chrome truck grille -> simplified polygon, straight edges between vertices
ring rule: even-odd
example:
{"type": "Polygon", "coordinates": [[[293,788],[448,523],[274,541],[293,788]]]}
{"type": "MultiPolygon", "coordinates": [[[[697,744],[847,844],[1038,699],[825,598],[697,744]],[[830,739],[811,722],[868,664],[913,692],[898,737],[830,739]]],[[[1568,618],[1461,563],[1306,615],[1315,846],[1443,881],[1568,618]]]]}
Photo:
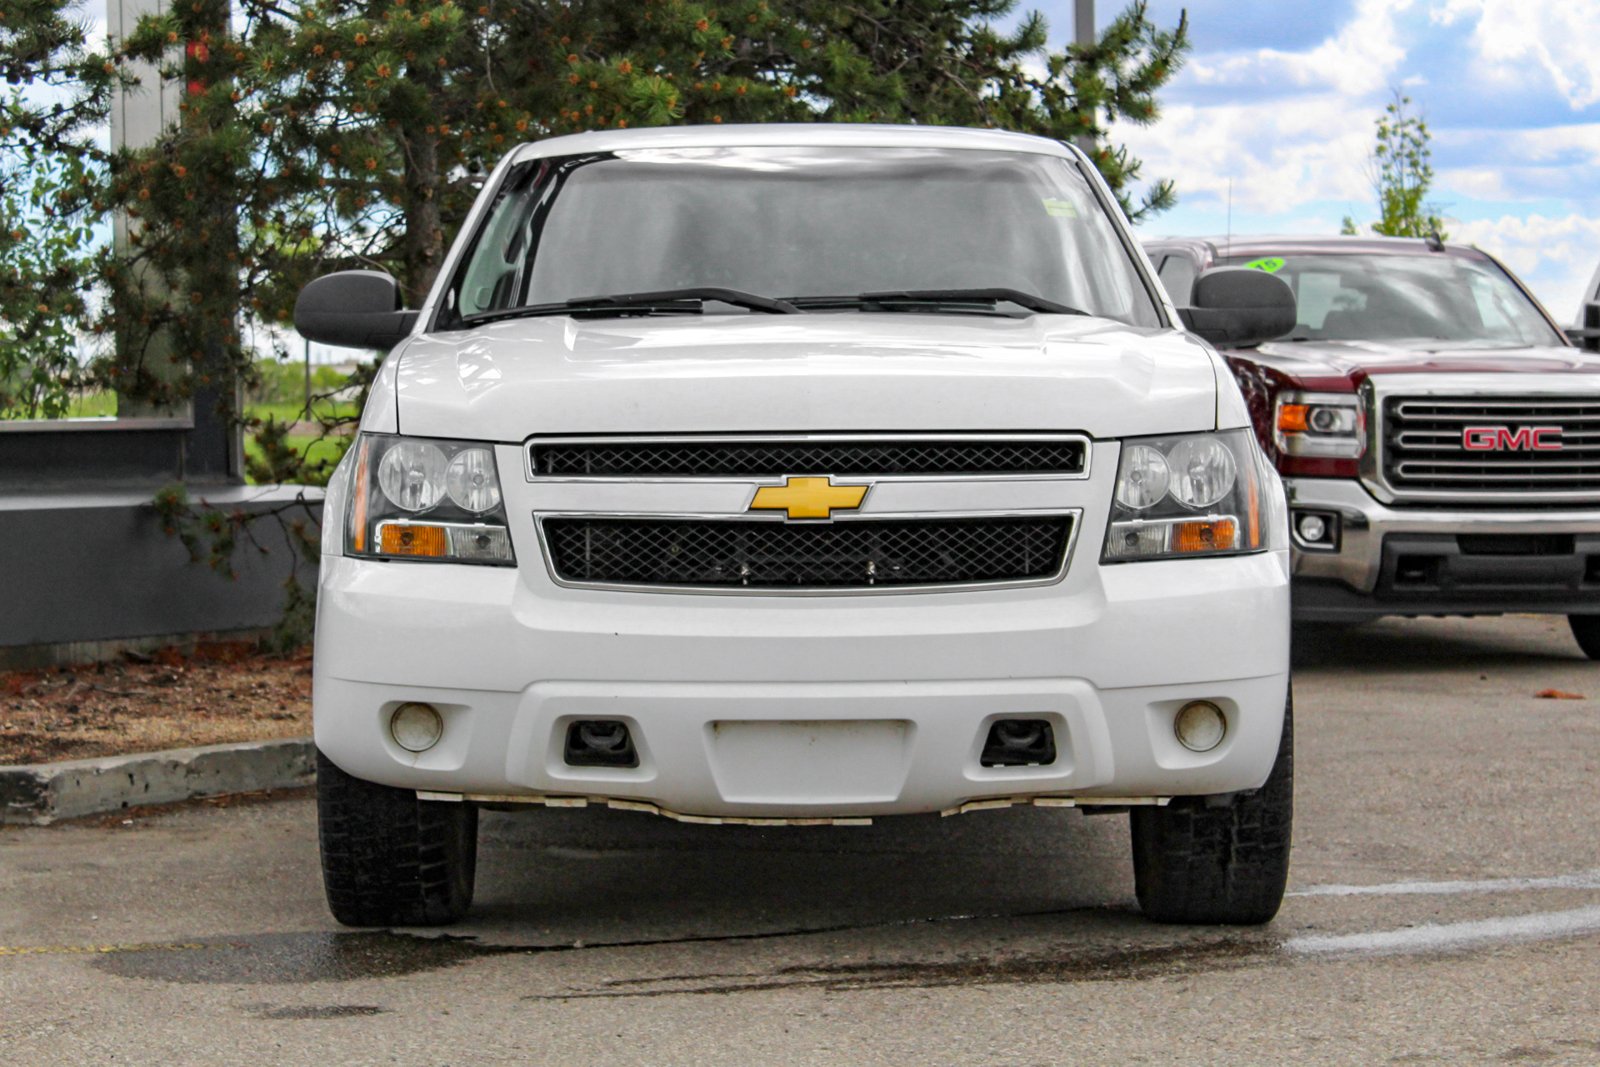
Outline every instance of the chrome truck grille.
{"type": "Polygon", "coordinates": [[[1480,395],[1476,396],[1384,397],[1377,441],[1382,478],[1397,500],[1425,503],[1455,501],[1514,507],[1571,506],[1577,499],[1593,500],[1600,491],[1600,398],[1480,395]]]}
{"type": "Polygon", "coordinates": [[[677,587],[712,589],[830,590],[940,586],[1036,581],[1052,578],[1064,569],[1073,527],[1072,516],[904,520],[855,519],[828,523],[791,523],[742,519],[547,518],[542,527],[555,576],[565,582],[648,588],[677,587]]]}

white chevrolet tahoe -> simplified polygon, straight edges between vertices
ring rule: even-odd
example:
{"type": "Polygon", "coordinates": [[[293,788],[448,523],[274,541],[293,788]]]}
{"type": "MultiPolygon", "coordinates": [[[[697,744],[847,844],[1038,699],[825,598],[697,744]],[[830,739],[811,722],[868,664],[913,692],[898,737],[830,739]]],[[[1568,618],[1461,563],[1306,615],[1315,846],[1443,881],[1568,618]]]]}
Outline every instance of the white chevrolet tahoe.
{"type": "Polygon", "coordinates": [[[389,276],[361,270],[321,277],[300,294],[295,324],[311,340],[392,351],[382,365],[353,445],[328,489],[316,639],[314,700],[322,867],[333,916],[350,925],[443,924],[461,918],[472,898],[479,807],[604,805],[702,823],[808,825],[1026,804],[1130,812],[1138,902],[1158,921],[1264,923],[1278,911],[1288,868],[1292,793],[1288,539],[1281,483],[1257,445],[1238,386],[1208,341],[1248,346],[1294,326],[1293,296],[1278,278],[1242,268],[1207,271],[1179,320],[1097,172],[1078,150],[1046,139],[972,129],[776,125],[592,132],[518,147],[492,173],[422,308],[404,311],[389,276]]]}

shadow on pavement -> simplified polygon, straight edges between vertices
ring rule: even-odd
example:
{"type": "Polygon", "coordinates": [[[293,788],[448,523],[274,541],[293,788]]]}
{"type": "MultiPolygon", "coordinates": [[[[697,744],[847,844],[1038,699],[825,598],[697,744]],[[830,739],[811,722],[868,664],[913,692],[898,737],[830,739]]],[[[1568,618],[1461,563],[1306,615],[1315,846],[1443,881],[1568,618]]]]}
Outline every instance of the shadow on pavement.
{"type": "Polygon", "coordinates": [[[1514,667],[1546,662],[1585,662],[1563,616],[1520,616],[1511,618],[1382,619],[1358,625],[1298,623],[1294,626],[1292,660],[1297,669],[1368,667],[1410,671],[1453,672],[1465,668],[1514,667]]]}

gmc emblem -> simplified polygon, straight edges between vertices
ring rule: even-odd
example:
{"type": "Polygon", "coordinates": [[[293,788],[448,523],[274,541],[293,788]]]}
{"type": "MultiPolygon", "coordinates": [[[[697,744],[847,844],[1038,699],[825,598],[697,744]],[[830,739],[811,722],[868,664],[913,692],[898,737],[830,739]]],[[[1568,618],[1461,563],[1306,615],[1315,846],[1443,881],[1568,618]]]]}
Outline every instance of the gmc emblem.
{"type": "Polygon", "coordinates": [[[1557,435],[1561,433],[1560,426],[1519,427],[1514,429],[1506,426],[1469,426],[1462,431],[1462,447],[1468,451],[1560,451],[1563,446],[1557,435]]]}

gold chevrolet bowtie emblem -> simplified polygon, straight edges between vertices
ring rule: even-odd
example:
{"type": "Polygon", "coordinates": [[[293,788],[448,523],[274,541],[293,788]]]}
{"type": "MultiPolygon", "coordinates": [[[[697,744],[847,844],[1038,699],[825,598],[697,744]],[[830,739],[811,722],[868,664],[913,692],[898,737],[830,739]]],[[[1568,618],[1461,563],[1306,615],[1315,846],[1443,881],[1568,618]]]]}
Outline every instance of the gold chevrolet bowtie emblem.
{"type": "Polygon", "coordinates": [[[788,519],[826,519],[837,509],[854,509],[860,506],[868,490],[868,485],[851,485],[835,486],[829,477],[791,477],[781,486],[767,486],[759,489],[750,506],[750,510],[784,510],[788,519]]]}

